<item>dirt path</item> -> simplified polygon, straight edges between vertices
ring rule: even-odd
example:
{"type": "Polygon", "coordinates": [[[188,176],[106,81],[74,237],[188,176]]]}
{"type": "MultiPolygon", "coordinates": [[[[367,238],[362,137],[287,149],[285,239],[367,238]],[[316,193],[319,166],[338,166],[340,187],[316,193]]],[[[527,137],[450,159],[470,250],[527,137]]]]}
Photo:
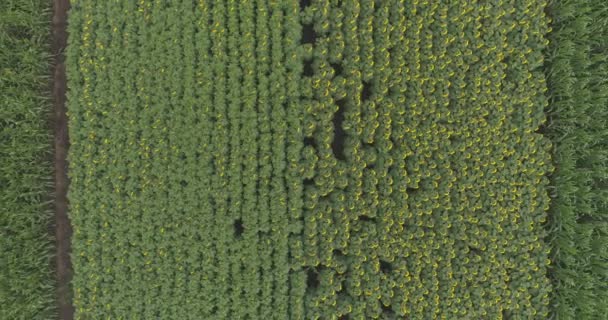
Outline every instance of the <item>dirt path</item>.
{"type": "Polygon", "coordinates": [[[68,184],[66,155],[69,146],[65,100],[66,82],[65,68],[63,51],[67,43],[67,11],[69,7],[69,0],[53,0],[52,34],[53,38],[52,49],[54,56],[53,98],[54,108],[54,137],[55,207],[56,263],[57,281],[57,296],[59,319],[68,320],[74,319],[74,309],[71,302],[70,282],[72,274],[70,259],[70,239],[72,231],[67,212],[67,192],[68,184]]]}

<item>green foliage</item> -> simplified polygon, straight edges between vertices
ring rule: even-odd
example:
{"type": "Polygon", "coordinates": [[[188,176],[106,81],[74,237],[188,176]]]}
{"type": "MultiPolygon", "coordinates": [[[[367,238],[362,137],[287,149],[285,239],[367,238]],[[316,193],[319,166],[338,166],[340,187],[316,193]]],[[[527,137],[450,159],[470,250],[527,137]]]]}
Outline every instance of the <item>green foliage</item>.
{"type": "Polygon", "coordinates": [[[608,85],[606,79],[608,72],[608,4],[604,1],[554,1],[549,7],[549,12],[553,20],[548,53],[547,76],[550,93],[550,120],[546,133],[554,142],[554,160],[557,171],[553,174],[552,191],[554,196],[551,209],[551,240],[555,264],[551,271],[555,286],[553,297],[556,319],[604,319],[608,313],[608,125],[608,85]]]}
{"type": "Polygon", "coordinates": [[[73,225],[74,304],[77,318],[132,318],[134,314],[146,319],[192,319],[287,318],[291,297],[304,292],[289,293],[291,282],[303,283],[302,273],[292,276],[289,266],[289,234],[297,231],[291,222],[300,214],[302,181],[297,171],[302,140],[298,114],[299,91],[298,1],[199,1],[194,8],[192,1],[123,1],[118,3],[88,0],[72,1],[67,54],[69,127],[72,144],[70,150],[70,215],[73,225]]]}
{"type": "Polygon", "coordinates": [[[543,108],[547,105],[542,64],[548,26],[543,1],[508,2],[376,1],[313,1],[301,16],[316,32],[316,42],[304,46],[313,69],[311,77],[303,77],[304,134],[310,142],[304,151],[303,175],[312,182],[305,186],[302,243],[303,252],[295,257],[293,264],[306,270],[309,281],[304,299],[304,319],[334,319],[347,315],[352,319],[400,318],[425,319],[520,319],[547,318],[551,284],[546,276],[549,249],[543,242],[548,199],[546,174],[551,171],[548,140],[536,131],[544,120],[543,108]]]}
{"type": "Polygon", "coordinates": [[[46,96],[48,92],[49,54],[48,40],[49,32],[49,3],[45,1],[6,0],[0,2],[0,284],[0,319],[48,319],[52,317],[54,306],[54,283],[51,267],[51,238],[48,230],[51,216],[49,203],[51,170],[50,157],[51,139],[49,134],[50,102],[46,96]]]}
{"type": "Polygon", "coordinates": [[[70,148],[70,215],[73,225],[74,302],[77,318],[212,319],[372,319],[376,318],[515,319],[544,318],[548,313],[550,283],[546,275],[549,250],[544,242],[550,145],[537,130],[544,120],[545,84],[542,69],[547,27],[543,1],[508,2],[364,1],[312,1],[308,7],[294,0],[218,1],[153,1],[149,0],[110,2],[82,0],[72,2],[67,59],[69,86],[70,148]]]}

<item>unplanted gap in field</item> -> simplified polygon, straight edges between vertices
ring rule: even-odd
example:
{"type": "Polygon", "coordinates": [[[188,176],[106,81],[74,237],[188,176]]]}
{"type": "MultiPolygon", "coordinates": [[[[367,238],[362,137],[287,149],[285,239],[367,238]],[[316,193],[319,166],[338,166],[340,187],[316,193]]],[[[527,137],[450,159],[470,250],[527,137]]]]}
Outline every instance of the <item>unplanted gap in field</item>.
{"type": "Polygon", "coordinates": [[[68,215],[67,191],[69,182],[67,175],[67,151],[69,147],[66,107],[66,79],[64,50],[67,44],[67,13],[69,9],[69,0],[53,0],[53,9],[51,27],[52,41],[51,45],[52,55],[52,98],[54,109],[51,120],[54,130],[53,150],[54,154],[54,204],[55,210],[54,225],[56,256],[55,254],[57,284],[56,289],[57,307],[59,319],[64,320],[70,320],[74,318],[74,312],[70,284],[72,273],[70,258],[71,247],[70,242],[72,231],[68,215]]]}

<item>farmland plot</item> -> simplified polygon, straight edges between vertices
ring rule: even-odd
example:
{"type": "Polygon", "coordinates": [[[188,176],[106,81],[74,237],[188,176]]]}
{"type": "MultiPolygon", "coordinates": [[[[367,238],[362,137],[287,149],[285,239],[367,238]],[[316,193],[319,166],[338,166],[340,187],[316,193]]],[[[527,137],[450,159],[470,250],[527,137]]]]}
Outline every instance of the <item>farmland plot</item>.
{"type": "Polygon", "coordinates": [[[361,319],[410,317],[414,319],[544,318],[549,312],[548,248],[543,241],[548,198],[546,191],[550,144],[537,130],[544,120],[546,86],[542,68],[548,21],[544,14],[545,1],[454,2],[418,1],[203,1],[105,1],[79,0],[72,3],[68,57],[70,136],[70,216],[73,224],[74,302],[77,318],[208,319],[361,319]]]}

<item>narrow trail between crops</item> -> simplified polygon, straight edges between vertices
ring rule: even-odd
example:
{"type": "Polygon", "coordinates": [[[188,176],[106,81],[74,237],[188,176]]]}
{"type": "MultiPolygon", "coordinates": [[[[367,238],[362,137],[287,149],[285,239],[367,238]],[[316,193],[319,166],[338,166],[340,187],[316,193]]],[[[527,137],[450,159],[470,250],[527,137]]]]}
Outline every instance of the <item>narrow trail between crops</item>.
{"type": "Polygon", "coordinates": [[[72,230],[67,213],[67,194],[68,184],[66,155],[69,145],[67,128],[66,101],[66,82],[64,58],[63,51],[67,43],[67,13],[69,6],[69,0],[53,0],[52,40],[53,64],[53,93],[54,112],[53,116],[54,124],[54,132],[55,208],[56,263],[57,281],[57,298],[59,319],[66,320],[73,319],[74,309],[71,303],[69,282],[72,276],[72,270],[70,260],[70,239],[72,230]]]}

